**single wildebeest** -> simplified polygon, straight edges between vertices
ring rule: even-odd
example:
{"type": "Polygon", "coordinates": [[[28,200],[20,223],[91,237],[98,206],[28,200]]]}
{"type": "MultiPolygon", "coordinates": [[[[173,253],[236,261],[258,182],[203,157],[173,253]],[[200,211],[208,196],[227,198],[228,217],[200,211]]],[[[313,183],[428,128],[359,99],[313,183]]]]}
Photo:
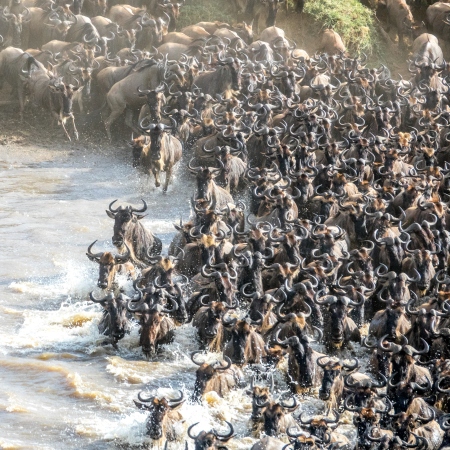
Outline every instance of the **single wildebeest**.
{"type": "Polygon", "coordinates": [[[117,349],[117,342],[130,332],[131,328],[131,324],[129,315],[127,309],[128,302],[130,299],[122,294],[117,297],[110,293],[101,299],[96,299],[92,291],[90,294],[90,299],[95,303],[99,303],[103,308],[103,316],[98,325],[99,333],[108,336],[113,347],[117,349]]]}
{"type": "Polygon", "coordinates": [[[211,364],[196,361],[195,356],[201,351],[196,351],[191,354],[191,359],[193,363],[199,366],[196,372],[196,380],[192,397],[194,401],[200,401],[203,394],[211,391],[216,392],[221,398],[232,389],[245,385],[245,381],[243,373],[237,366],[233,365],[230,359],[225,356],[224,359],[226,365],[222,367],[222,363],[218,362],[211,364]]]}
{"type": "Polygon", "coordinates": [[[88,248],[86,255],[90,260],[99,264],[99,274],[97,284],[98,287],[104,289],[112,289],[115,282],[115,278],[117,274],[128,274],[134,279],[134,266],[129,261],[131,254],[130,250],[125,243],[126,253],[122,255],[113,255],[109,252],[102,252],[93,254],[91,250],[97,241],[94,241],[88,248]]]}
{"type": "Polygon", "coordinates": [[[160,172],[165,172],[166,176],[163,188],[163,192],[167,192],[168,187],[172,174],[174,166],[179,162],[182,156],[182,143],[168,132],[171,128],[161,123],[148,125],[147,127],[141,127],[150,137],[150,142],[144,146],[138,145],[133,147],[134,165],[137,161],[137,152],[139,148],[141,149],[139,159],[141,164],[146,171],[152,172],[155,178],[155,186],[158,187],[161,185],[159,176],[160,172]]]}
{"type": "Polygon", "coordinates": [[[152,440],[162,443],[165,441],[175,441],[181,437],[186,431],[179,427],[183,417],[177,409],[185,401],[183,393],[181,390],[179,398],[173,399],[160,398],[153,396],[144,399],[141,391],[138,395],[138,401],[134,400],[135,405],[140,409],[149,411],[149,416],[146,423],[147,433],[152,440]]]}
{"type": "Polygon", "coordinates": [[[134,263],[140,267],[150,265],[149,256],[160,255],[162,248],[162,244],[160,239],[156,237],[139,222],[144,216],[136,213],[144,213],[147,209],[147,204],[143,199],[144,207],[140,209],[135,209],[131,206],[112,209],[112,205],[118,200],[114,200],[109,206],[109,210],[106,211],[107,215],[114,220],[114,234],[112,238],[112,242],[120,251],[126,243],[131,252],[131,258],[134,263]]]}
{"type": "Polygon", "coordinates": [[[191,434],[193,429],[199,422],[195,423],[188,428],[188,436],[194,440],[195,450],[217,450],[226,449],[227,447],[223,446],[222,443],[227,442],[233,437],[234,433],[234,428],[230,422],[225,421],[229,428],[229,432],[226,434],[220,434],[214,429],[208,432],[202,431],[196,435],[191,434]]]}

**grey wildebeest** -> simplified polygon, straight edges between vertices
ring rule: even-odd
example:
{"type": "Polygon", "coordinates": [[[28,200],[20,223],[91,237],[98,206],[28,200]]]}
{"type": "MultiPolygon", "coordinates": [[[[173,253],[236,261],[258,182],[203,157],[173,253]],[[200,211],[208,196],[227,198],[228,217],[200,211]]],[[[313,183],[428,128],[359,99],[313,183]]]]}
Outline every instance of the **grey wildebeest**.
{"type": "Polygon", "coordinates": [[[117,82],[112,86],[107,95],[107,103],[110,109],[110,115],[104,122],[108,138],[111,139],[111,126],[118,117],[126,110],[125,123],[136,132],[140,132],[133,124],[133,110],[139,110],[145,103],[147,98],[138,96],[138,88],[151,90],[159,86],[166,68],[152,60],[144,60],[133,69],[135,70],[123,79],[117,82]]]}
{"type": "Polygon", "coordinates": [[[76,128],[74,116],[72,111],[73,99],[74,94],[80,87],[69,84],[64,84],[62,78],[56,78],[49,72],[40,65],[39,68],[31,73],[27,83],[31,99],[34,104],[50,112],[53,119],[60,125],[61,125],[68,140],[72,140],[66,128],[66,123],[69,119],[72,124],[74,137],[78,140],[78,132],[76,128]]]}
{"type": "Polygon", "coordinates": [[[23,120],[23,112],[25,104],[25,96],[24,92],[26,79],[28,79],[32,71],[42,67],[31,55],[18,48],[8,47],[0,52],[0,90],[2,87],[5,80],[17,93],[19,104],[19,109],[20,119],[23,120]]]}
{"type": "Polygon", "coordinates": [[[219,67],[215,70],[201,73],[196,77],[194,79],[193,84],[199,88],[205,95],[208,94],[213,96],[232,90],[239,90],[241,81],[239,71],[240,69],[238,60],[231,57],[224,58],[219,55],[219,61],[218,59],[219,67]]]}
{"type": "Polygon", "coordinates": [[[147,211],[147,204],[143,200],[144,206],[140,209],[135,209],[131,206],[125,207],[120,206],[116,209],[112,209],[112,205],[118,200],[115,200],[109,204],[109,210],[106,211],[107,215],[114,220],[114,234],[112,238],[112,242],[118,249],[122,249],[126,243],[131,253],[131,258],[134,263],[140,267],[150,264],[149,257],[160,254],[162,249],[162,244],[159,238],[156,237],[139,222],[145,216],[138,214],[147,211]]]}

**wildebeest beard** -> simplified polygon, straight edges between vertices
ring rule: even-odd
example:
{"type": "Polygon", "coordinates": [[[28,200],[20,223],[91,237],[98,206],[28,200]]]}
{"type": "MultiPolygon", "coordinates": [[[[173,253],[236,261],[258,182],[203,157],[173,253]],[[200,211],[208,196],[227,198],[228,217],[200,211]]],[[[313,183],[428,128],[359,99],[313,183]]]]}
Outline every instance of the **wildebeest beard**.
{"type": "Polygon", "coordinates": [[[150,151],[151,159],[154,160],[159,160],[161,157],[161,142],[163,135],[163,133],[159,130],[155,128],[155,129],[150,132],[151,142],[150,147],[150,151]]]}

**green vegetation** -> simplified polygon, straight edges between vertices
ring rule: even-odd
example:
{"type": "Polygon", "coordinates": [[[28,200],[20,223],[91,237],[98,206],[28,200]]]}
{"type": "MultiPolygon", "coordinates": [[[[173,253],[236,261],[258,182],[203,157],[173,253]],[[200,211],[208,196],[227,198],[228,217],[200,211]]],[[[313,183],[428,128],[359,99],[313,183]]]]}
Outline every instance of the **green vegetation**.
{"type": "Polygon", "coordinates": [[[379,43],[379,36],[376,27],[376,23],[373,11],[364,6],[357,0],[306,0],[305,11],[309,14],[314,17],[315,21],[324,28],[330,28],[337,32],[342,38],[344,42],[351,51],[363,51],[370,54],[375,53],[379,43]]]}
{"type": "Polygon", "coordinates": [[[186,26],[194,24],[203,21],[218,21],[230,23],[233,22],[237,22],[236,14],[233,10],[229,1],[219,0],[186,0],[185,4],[181,9],[179,24],[178,28],[180,29],[186,26]]]}
{"type": "MultiPolygon", "coordinates": [[[[359,0],[305,0],[305,13],[314,19],[314,31],[319,33],[318,28],[331,28],[340,34],[349,50],[354,53],[363,51],[374,56],[378,56],[380,39],[376,24],[374,12],[361,4],[359,0]]],[[[235,23],[240,19],[232,8],[230,0],[187,0],[181,11],[179,29],[201,21],[221,21],[229,23],[235,23]]],[[[285,18],[284,7],[281,7],[277,22],[278,26],[283,27],[285,18]]],[[[304,19],[298,23],[308,22],[308,28],[312,28],[309,19],[304,19]]],[[[292,19],[292,2],[289,0],[290,8],[289,14],[292,19]]]]}

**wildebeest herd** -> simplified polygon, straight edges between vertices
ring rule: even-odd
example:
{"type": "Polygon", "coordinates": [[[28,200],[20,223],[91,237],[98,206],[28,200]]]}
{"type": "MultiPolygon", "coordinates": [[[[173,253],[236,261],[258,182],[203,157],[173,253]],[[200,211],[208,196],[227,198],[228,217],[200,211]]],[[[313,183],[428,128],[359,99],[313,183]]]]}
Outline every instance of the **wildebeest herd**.
{"type": "MultiPolygon", "coordinates": [[[[148,0],[125,6],[100,0],[66,2],[17,0],[1,8],[0,82],[11,84],[22,118],[27,99],[53,115],[69,137],[66,124],[69,119],[78,138],[71,102],[76,98],[81,113],[101,110],[109,138],[112,124],[124,113],[127,126],[132,130],[130,161],[154,177],[157,188],[161,184],[160,172],[165,172],[164,192],[168,187],[174,167],[183,159],[196,181],[191,220],[175,224],[176,234],[166,255],[162,255],[162,242],[140,222],[148,208],[125,206],[114,200],[106,212],[114,222],[112,242],[118,253],[96,252],[93,242],[86,255],[99,266],[98,286],[104,293],[89,296],[104,309],[98,329],[116,349],[135,323],[140,323],[140,345],[146,358],[151,358],[173,340],[180,325],[190,323],[196,330],[199,348],[190,357],[198,367],[189,401],[201,402],[203,394],[213,391],[225,399],[232,389],[246,389],[253,402],[249,430],[258,439],[252,450],[437,449],[450,447],[450,281],[448,266],[450,246],[450,159],[449,69],[437,39],[450,39],[450,3],[433,3],[427,10],[426,25],[433,34],[421,33],[413,42],[408,79],[392,77],[388,67],[368,68],[366,55],[350,56],[337,32],[325,30],[319,52],[310,57],[273,24],[281,1],[234,0],[247,21],[233,26],[217,22],[201,22],[176,32],[181,3],[148,0]],[[316,396],[324,404],[320,415],[308,417],[298,411],[304,395],[316,396]],[[342,414],[352,418],[356,440],[336,431],[342,414]],[[134,279],[134,296],[126,296],[116,280],[119,273],[134,279]],[[290,390],[288,398],[275,391],[274,374],[283,373],[290,390]],[[355,351],[366,353],[372,375],[362,368],[355,351]],[[207,362],[207,352],[223,353],[223,361],[207,362]],[[258,40],[253,37],[253,26],[261,29],[258,40]]],[[[148,411],[147,432],[154,445],[194,446],[196,450],[225,449],[235,434],[231,422],[227,432],[202,431],[177,410],[185,400],[182,391],[176,399],[139,394],[135,406],[148,411]]],[[[383,4],[398,33],[400,45],[421,28],[404,0],[388,0],[383,4]]]]}

